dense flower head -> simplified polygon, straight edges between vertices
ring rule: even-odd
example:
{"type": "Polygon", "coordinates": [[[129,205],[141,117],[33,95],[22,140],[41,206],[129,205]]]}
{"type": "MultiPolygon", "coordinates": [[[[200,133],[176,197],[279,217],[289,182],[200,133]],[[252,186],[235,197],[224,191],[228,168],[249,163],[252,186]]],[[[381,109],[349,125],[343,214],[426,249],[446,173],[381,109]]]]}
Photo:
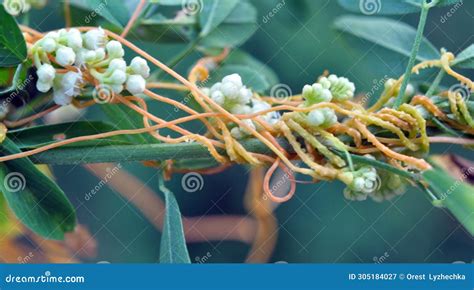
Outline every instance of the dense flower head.
{"type": "Polygon", "coordinates": [[[68,105],[74,97],[78,96],[88,84],[84,79],[84,74],[89,75],[95,79],[102,90],[107,87],[112,94],[120,94],[125,88],[132,94],[139,94],[144,92],[146,88],[146,80],[150,75],[150,69],[146,61],[140,57],[135,57],[128,66],[124,59],[125,51],[119,41],[109,40],[104,30],[99,28],[82,33],[77,29],[71,28],[47,33],[44,37],[36,42],[30,49],[30,53],[33,57],[34,64],[37,69],[38,81],[36,85],[38,90],[45,93],[52,89],[55,102],[60,105],[68,105]],[[61,73],[59,73],[57,69],[61,69],[61,73]]]}
{"type": "MultiPolygon", "coordinates": [[[[354,96],[355,88],[354,84],[344,77],[339,77],[333,74],[326,77],[321,77],[318,82],[311,85],[304,85],[302,92],[302,96],[305,101],[303,106],[308,107],[319,103],[335,101],[342,101],[351,99],[354,96]]],[[[303,115],[307,125],[312,127],[327,128],[338,122],[337,116],[334,110],[330,108],[318,108],[320,109],[315,109],[303,115]]]]}
{"type": "Polygon", "coordinates": [[[344,195],[347,199],[352,200],[364,200],[371,194],[377,191],[380,181],[378,176],[377,171],[374,167],[370,166],[363,166],[359,169],[348,173],[351,177],[352,182],[348,184],[344,191],[344,195]]]}
{"type": "MultiPolygon", "coordinates": [[[[232,74],[224,77],[221,81],[216,83],[208,90],[204,90],[211,98],[214,101],[232,114],[242,115],[259,113],[267,110],[271,108],[270,104],[258,98],[250,89],[245,86],[239,74],[232,74]]],[[[275,124],[280,120],[280,116],[278,112],[269,112],[260,116],[261,119],[271,125],[275,124]]],[[[251,134],[247,129],[239,127],[234,127],[230,130],[233,137],[239,139],[249,136],[251,134]]],[[[242,121],[252,128],[257,130],[262,129],[255,122],[249,119],[246,119],[242,121]]]]}

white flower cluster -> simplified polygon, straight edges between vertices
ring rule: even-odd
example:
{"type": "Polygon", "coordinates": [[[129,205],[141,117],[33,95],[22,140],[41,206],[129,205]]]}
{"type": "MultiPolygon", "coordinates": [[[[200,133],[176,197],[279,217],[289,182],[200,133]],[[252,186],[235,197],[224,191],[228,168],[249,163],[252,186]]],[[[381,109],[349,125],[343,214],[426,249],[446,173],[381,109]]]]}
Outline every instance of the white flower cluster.
{"type": "Polygon", "coordinates": [[[100,28],[83,33],[73,28],[68,30],[64,29],[47,34],[33,45],[30,52],[33,57],[34,63],[37,68],[38,81],[36,86],[39,91],[46,92],[53,88],[54,101],[60,105],[68,105],[74,97],[79,95],[86,84],[83,78],[84,73],[91,75],[102,89],[107,88],[112,93],[119,94],[126,88],[130,93],[135,94],[143,93],[146,87],[146,79],[151,74],[146,60],[140,57],[135,57],[128,66],[123,58],[125,52],[120,42],[113,40],[108,40],[104,30],[100,28]],[[59,73],[54,65],[58,66],[62,69],[67,69],[67,73],[59,73]],[[56,62],[50,62],[51,57],[56,62]]]}
{"type": "Polygon", "coordinates": [[[364,200],[370,195],[376,192],[378,189],[380,181],[375,168],[371,166],[363,166],[358,170],[348,173],[352,178],[352,182],[348,184],[344,191],[344,195],[347,199],[352,200],[357,200],[359,201],[364,200]]]}
{"type": "MultiPolygon", "coordinates": [[[[330,76],[320,78],[318,82],[311,85],[305,85],[303,88],[302,95],[305,100],[304,106],[309,106],[323,102],[331,102],[332,100],[341,101],[350,99],[354,96],[355,88],[354,84],[344,77],[338,77],[335,75],[328,75],[330,76]]],[[[308,125],[318,127],[325,128],[329,127],[337,122],[337,116],[333,109],[327,108],[323,108],[319,109],[314,109],[306,115],[306,121],[308,125]]]]}
{"type": "Polygon", "coordinates": [[[403,178],[396,174],[386,171],[381,171],[379,174],[381,184],[379,189],[370,195],[374,201],[381,202],[385,200],[389,200],[406,192],[406,183],[403,178]]]}
{"type": "Polygon", "coordinates": [[[4,0],[3,3],[6,12],[13,16],[16,16],[20,14],[28,12],[31,8],[32,7],[39,9],[44,7],[45,6],[47,1],[45,0],[4,0]]]}
{"type": "MultiPolygon", "coordinates": [[[[209,93],[210,97],[218,104],[228,111],[233,114],[252,114],[261,112],[270,109],[271,105],[257,98],[250,89],[243,85],[240,75],[236,74],[231,74],[223,78],[222,81],[215,84],[210,88],[209,93]]],[[[271,125],[277,123],[281,116],[276,112],[270,112],[259,117],[271,125]]],[[[231,129],[231,133],[235,138],[240,139],[249,135],[249,133],[245,128],[235,127],[231,129]]],[[[251,120],[247,119],[242,121],[254,129],[259,130],[258,126],[251,120]]]]}

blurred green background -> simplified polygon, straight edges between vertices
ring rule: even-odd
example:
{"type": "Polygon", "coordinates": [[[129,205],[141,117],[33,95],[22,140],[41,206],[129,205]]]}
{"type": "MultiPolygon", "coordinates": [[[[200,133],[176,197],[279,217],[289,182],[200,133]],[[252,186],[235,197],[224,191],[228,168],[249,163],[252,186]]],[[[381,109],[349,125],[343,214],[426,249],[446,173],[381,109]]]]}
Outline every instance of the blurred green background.
{"type": "MultiPolygon", "coordinates": [[[[391,201],[376,203],[372,201],[348,202],[343,197],[341,183],[322,183],[316,184],[300,184],[294,198],[278,207],[275,212],[279,222],[278,243],[270,262],[284,261],[290,263],[410,262],[433,263],[471,262],[474,258],[474,239],[446,211],[434,208],[423,194],[413,189],[391,201]]],[[[338,6],[337,1],[309,0],[252,0],[259,12],[258,21],[259,27],[254,36],[243,45],[243,49],[275,70],[281,83],[288,85],[294,94],[299,93],[304,84],[311,83],[326,70],[347,77],[357,84],[358,93],[370,90],[374,83],[385,76],[396,77],[404,71],[405,59],[396,57],[368,44],[354,44],[333,29],[332,24],[336,17],[348,13],[338,6]],[[283,3],[283,8],[266,22],[262,18],[279,3],[283,3]]],[[[158,261],[160,234],[136,209],[111,189],[104,187],[91,200],[86,201],[83,196],[100,181],[80,166],[56,166],[54,170],[59,183],[78,209],[79,221],[88,227],[99,244],[98,258],[87,262],[107,261],[112,263],[135,262],[153,263],[158,261]]],[[[248,168],[236,166],[220,174],[205,177],[202,190],[192,193],[185,192],[181,187],[181,175],[175,175],[168,185],[176,193],[183,215],[196,216],[206,214],[245,214],[243,203],[248,168]]],[[[428,21],[425,35],[438,47],[444,47],[455,54],[474,42],[474,2],[465,0],[462,7],[444,23],[440,19],[450,8],[433,9],[428,21]]],[[[249,249],[248,245],[237,242],[205,242],[189,244],[191,260],[196,262],[207,255],[206,262],[243,262],[249,249]]],[[[42,30],[57,28],[63,25],[62,11],[55,0],[47,9],[35,11],[30,24],[42,30]]],[[[157,171],[137,164],[123,164],[125,168],[157,191],[157,171]]],[[[165,61],[171,59],[184,46],[174,46],[136,43],[144,47],[154,56],[165,61]]],[[[454,152],[467,156],[471,154],[454,146],[434,146],[433,152],[454,152]]],[[[178,66],[180,72],[187,73],[188,66],[201,54],[195,53],[178,66]]],[[[416,27],[417,14],[393,17],[416,27]]],[[[87,112],[87,118],[102,118],[97,109],[87,112]]],[[[173,114],[172,109],[155,106],[154,109],[173,114]]]]}

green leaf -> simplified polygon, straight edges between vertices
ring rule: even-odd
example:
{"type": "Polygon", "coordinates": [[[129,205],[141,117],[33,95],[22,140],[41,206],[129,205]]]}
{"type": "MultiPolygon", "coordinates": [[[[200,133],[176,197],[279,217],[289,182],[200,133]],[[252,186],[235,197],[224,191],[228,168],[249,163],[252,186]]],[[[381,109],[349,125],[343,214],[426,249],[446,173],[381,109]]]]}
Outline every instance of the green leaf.
{"type": "Polygon", "coordinates": [[[210,79],[216,82],[220,81],[225,76],[235,73],[239,74],[242,78],[243,83],[247,86],[258,92],[264,92],[270,88],[270,83],[265,76],[251,68],[247,66],[243,65],[224,65],[212,73],[210,79]]]}
{"type": "MultiPolygon", "coordinates": [[[[418,12],[421,10],[420,6],[423,0],[412,0],[413,4],[408,1],[404,0],[338,0],[338,3],[344,8],[352,12],[360,13],[368,15],[373,15],[377,14],[382,15],[384,14],[389,15],[405,14],[418,12]]],[[[446,6],[454,4],[458,5],[462,5],[461,0],[440,0],[437,6],[446,6]]]]}
{"type": "Polygon", "coordinates": [[[233,10],[237,4],[239,0],[202,0],[202,10],[199,14],[199,20],[201,28],[200,36],[206,36],[223,22],[233,10]]]}
{"type": "Polygon", "coordinates": [[[215,47],[219,48],[228,47],[234,47],[239,45],[246,41],[256,30],[258,28],[257,21],[257,12],[254,6],[247,1],[239,1],[232,11],[221,24],[211,31],[201,40],[200,45],[207,47],[215,47]]]}
{"type": "Polygon", "coordinates": [[[473,69],[474,67],[474,44],[471,44],[471,45],[458,54],[455,59],[453,63],[454,66],[461,68],[469,69],[473,69]]]}
{"type": "Polygon", "coordinates": [[[128,21],[130,14],[127,8],[122,1],[113,1],[113,3],[108,3],[108,1],[100,0],[70,0],[71,5],[90,12],[90,16],[89,14],[88,17],[94,18],[95,13],[101,16],[109,22],[114,25],[120,28],[124,27],[128,21]]]}
{"type": "MultiPolygon", "coordinates": [[[[63,239],[65,233],[74,230],[76,222],[75,210],[63,192],[52,180],[47,177],[27,158],[24,158],[0,163],[0,191],[4,194],[9,206],[21,222],[36,233],[46,238],[53,239],[63,239]]],[[[3,143],[0,152],[3,155],[15,154],[20,152],[19,148],[8,137],[3,143]]]]}
{"type": "Polygon", "coordinates": [[[474,236],[474,187],[464,182],[464,180],[458,180],[452,177],[442,169],[434,168],[424,172],[423,176],[430,188],[439,199],[434,204],[446,207],[467,230],[474,236]]]}
{"type": "Polygon", "coordinates": [[[135,32],[140,39],[150,40],[154,42],[158,41],[161,43],[180,43],[190,41],[197,32],[195,32],[197,23],[197,18],[186,15],[180,15],[179,17],[171,18],[166,17],[160,13],[157,13],[141,21],[140,29],[137,29],[135,32]]]}
{"type": "Polygon", "coordinates": [[[18,26],[14,17],[7,13],[2,4],[0,7],[0,66],[5,67],[10,67],[19,64],[25,60],[27,56],[27,49],[25,40],[18,26]]]}
{"type": "MultiPolygon", "coordinates": [[[[344,16],[339,18],[335,22],[335,28],[338,30],[368,41],[405,56],[410,57],[412,46],[414,42],[416,34],[416,30],[412,27],[404,23],[387,18],[356,16],[344,16]]],[[[440,53],[426,38],[422,38],[419,52],[416,59],[421,61],[440,58],[440,53]]]]}
{"type": "MultiPolygon", "coordinates": [[[[139,114],[126,106],[122,104],[106,104],[99,106],[106,114],[118,130],[119,129],[139,129],[144,127],[143,121],[143,117],[139,114]]],[[[126,138],[131,142],[135,144],[141,144],[156,143],[160,142],[148,134],[140,134],[138,135],[127,135],[126,138]]]]}
{"type": "MultiPolygon", "coordinates": [[[[59,140],[67,139],[82,136],[98,134],[118,130],[110,124],[99,121],[79,121],[50,125],[44,125],[13,130],[8,132],[7,136],[14,141],[20,149],[29,149],[36,148],[53,143],[59,140]]],[[[68,145],[72,147],[85,146],[99,146],[125,144],[131,144],[125,136],[116,136],[104,139],[85,141],[68,145]]]]}
{"type": "Polygon", "coordinates": [[[159,180],[159,189],[163,192],[165,199],[165,209],[166,211],[164,219],[163,229],[160,246],[160,263],[173,264],[191,263],[186,245],[183,228],[181,215],[178,204],[172,192],[167,188],[165,186],[163,178],[160,175],[159,180]]]}
{"type": "Polygon", "coordinates": [[[234,49],[236,50],[232,50],[228,57],[224,60],[223,65],[244,65],[262,75],[271,86],[275,85],[279,83],[279,79],[276,73],[269,67],[251,55],[244,51],[239,49],[234,49]]]}

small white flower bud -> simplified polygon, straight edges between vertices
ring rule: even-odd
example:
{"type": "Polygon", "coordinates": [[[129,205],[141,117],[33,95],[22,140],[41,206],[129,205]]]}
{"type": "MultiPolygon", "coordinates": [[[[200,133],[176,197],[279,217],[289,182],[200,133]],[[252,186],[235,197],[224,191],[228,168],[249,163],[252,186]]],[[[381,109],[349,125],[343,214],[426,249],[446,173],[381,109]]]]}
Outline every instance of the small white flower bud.
{"type": "Polygon", "coordinates": [[[325,119],[323,112],[319,109],[315,109],[310,112],[307,117],[307,120],[310,125],[318,127],[324,123],[325,119]]]}
{"type": "Polygon", "coordinates": [[[136,94],[143,93],[146,87],[146,82],[144,78],[140,75],[130,75],[127,80],[126,83],[126,87],[129,92],[135,95],[136,94]]]}
{"type": "Polygon", "coordinates": [[[105,47],[107,41],[107,37],[103,29],[102,28],[98,28],[98,29],[91,30],[85,33],[83,37],[85,47],[91,50],[97,50],[97,49],[105,47]]]}
{"type": "Polygon", "coordinates": [[[150,69],[148,65],[146,60],[140,57],[136,57],[132,59],[130,66],[130,68],[133,74],[139,74],[145,79],[149,77],[150,73],[150,69]]]}
{"type": "MultiPolygon", "coordinates": [[[[113,59],[109,64],[108,70],[111,71],[119,70],[125,72],[126,68],[126,63],[123,59],[119,58],[115,59],[113,59]]],[[[138,74],[140,73],[135,73],[138,74]]]]}
{"type": "Polygon", "coordinates": [[[66,37],[67,45],[75,51],[76,51],[83,47],[82,46],[83,42],[81,34],[79,30],[72,28],[74,29],[70,29],[66,34],[66,37]]]}
{"type": "Polygon", "coordinates": [[[52,87],[52,83],[50,82],[43,82],[39,81],[36,83],[36,87],[38,91],[45,93],[49,91],[52,87]]]}
{"type": "Polygon", "coordinates": [[[80,89],[79,86],[82,82],[82,77],[80,73],[70,71],[65,74],[64,75],[62,81],[61,80],[63,90],[66,95],[75,96],[76,96],[80,93],[80,89]]]}
{"type": "Polygon", "coordinates": [[[231,82],[223,82],[221,88],[221,90],[225,97],[229,99],[234,100],[238,98],[239,96],[240,89],[238,86],[231,82]]]}
{"type": "Polygon", "coordinates": [[[56,42],[53,38],[47,37],[45,37],[41,42],[41,46],[45,52],[50,53],[51,53],[55,51],[57,47],[57,43],[56,42]]]}
{"type": "Polygon", "coordinates": [[[114,84],[122,84],[127,80],[127,76],[125,72],[121,70],[114,70],[114,71],[110,77],[109,80],[114,84]]]}
{"type": "Polygon", "coordinates": [[[222,79],[222,83],[231,83],[238,87],[244,86],[243,85],[242,80],[239,74],[233,73],[235,74],[228,75],[226,76],[222,79]]]}
{"type": "Polygon", "coordinates": [[[112,90],[115,94],[118,94],[122,92],[124,88],[125,87],[121,84],[113,84],[110,86],[112,90]]]}
{"type": "Polygon", "coordinates": [[[72,48],[68,47],[60,47],[56,52],[56,60],[59,65],[63,66],[63,67],[72,65],[75,61],[76,56],[75,53],[72,48]]]}
{"type": "Polygon", "coordinates": [[[38,79],[39,82],[50,83],[54,80],[56,73],[56,71],[52,65],[45,63],[40,66],[37,71],[38,79]]]}
{"type": "MultiPolygon", "coordinates": [[[[211,98],[218,104],[222,106],[225,102],[225,98],[222,92],[218,90],[211,93],[211,98]]],[[[212,89],[211,90],[212,92],[212,89]]]]}
{"type": "Polygon", "coordinates": [[[106,55],[105,50],[103,48],[99,48],[95,50],[96,55],[96,59],[95,60],[97,61],[104,60],[106,55]]]}
{"type": "Polygon", "coordinates": [[[117,41],[113,40],[109,42],[108,42],[106,46],[106,49],[108,54],[110,58],[120,58],[124,56],[125,52],[123,48],[121,43],[117,41]]]}

